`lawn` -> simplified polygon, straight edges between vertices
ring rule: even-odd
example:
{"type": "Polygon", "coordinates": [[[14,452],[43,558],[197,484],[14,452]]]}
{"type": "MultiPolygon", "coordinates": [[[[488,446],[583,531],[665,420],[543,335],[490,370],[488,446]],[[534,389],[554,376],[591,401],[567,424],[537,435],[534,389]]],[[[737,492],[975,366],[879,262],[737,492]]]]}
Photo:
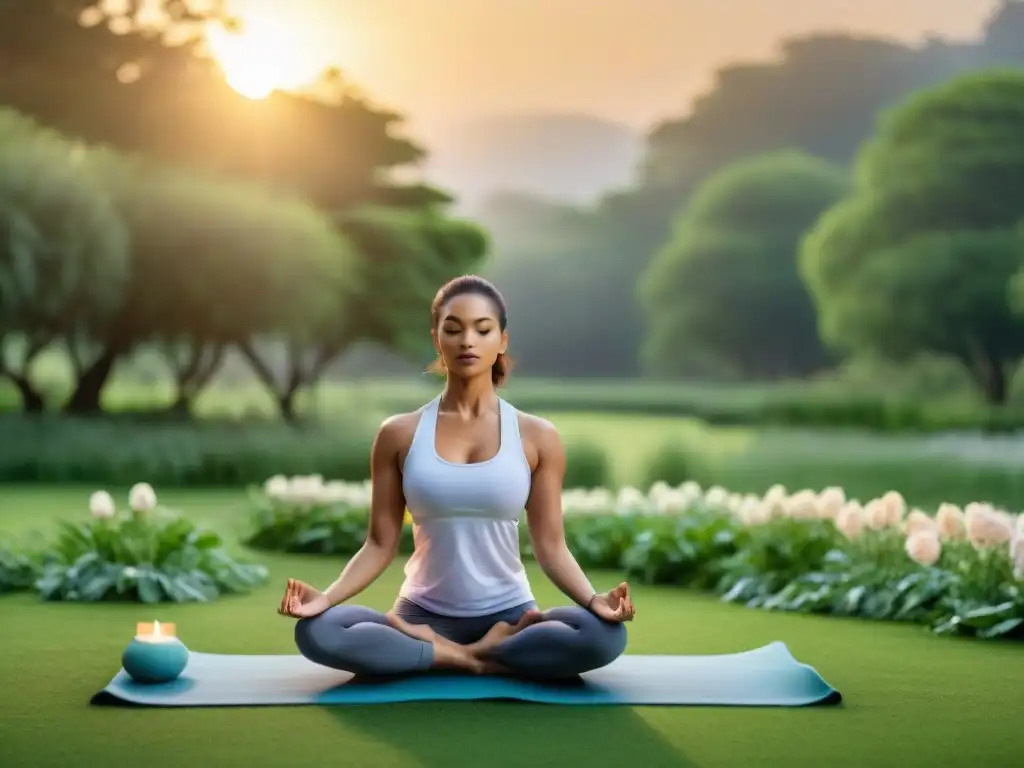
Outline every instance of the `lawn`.
{"type": "MultiPolygon", "coordinates": [[[[290,622],[274,612],[283,582],[290,575],[324,585],[336,575],[342,563],[302,557],[260,556],[272,571],[272,584],[252,595],[210,605],[170,606],[41,604],[27,594],[0,598],[3,645],[0,673],[6,695],[0,701],[0,765],[21,767],[143,765],[149,767],[327,765],[443,768],[569,764],[575,766],[845,766],[1020,765],[1020,723],[1024,721],[1024,647],[936,638],[920,628],[761,612],[721,604],[712,598],[667,588],[637,588],[638,618],[631,628],[630,653],[723,653],[782,639],[799,659],[816,667],[846,698],[841,707],[814,709],[615,708],[561,707],[506,703],[429,703],[357,707],[173,710],[92,708],[87,701],[118,670],[120,653],[139,620],[176,621],[181,638],[195,650],[229,653],[292,653],[290,622]]],[[[0,530],[12,533],[49,525],[56,517],[83,514],[88,489],[0,489],[0,530]]],[[[237,525],[238,492],[168,493],[164,500],[227,532],[237,525]]],[[[389,606],[402,575],[398,562],[358,600],[379,609],[389,606]]],[[[541,604],[562,602],[540,573],[531,573],[541,604]]],[[[616,574],[594,573],[598,585],[613,584],[616,574]]]]}

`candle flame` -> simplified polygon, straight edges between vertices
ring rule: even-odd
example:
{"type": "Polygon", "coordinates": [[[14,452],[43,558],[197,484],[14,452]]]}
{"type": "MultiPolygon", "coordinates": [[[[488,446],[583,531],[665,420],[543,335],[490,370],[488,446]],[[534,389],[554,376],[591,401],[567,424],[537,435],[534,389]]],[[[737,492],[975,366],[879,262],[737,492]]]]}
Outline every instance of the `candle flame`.
{"type": "Polygon", "coordinates": [[[138,622],[136,636],[159,640],[163,638],[171,638],[176,637],[176,627],[175,623],[166,622],[162,624],[157,620],[152,622],[138,622]]]}

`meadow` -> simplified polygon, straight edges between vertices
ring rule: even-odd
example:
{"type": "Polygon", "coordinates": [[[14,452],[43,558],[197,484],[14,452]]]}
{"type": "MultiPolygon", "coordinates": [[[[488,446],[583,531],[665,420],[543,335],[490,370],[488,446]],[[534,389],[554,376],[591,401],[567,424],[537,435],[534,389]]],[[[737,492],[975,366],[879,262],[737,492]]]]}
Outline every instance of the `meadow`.
{"type": "MultiPolygon", "coordinates": [[[[185,764],[304,765],[330,758],[369,768],[449,768],[485,764],[497,767],[565,763],[609,768],[631,762],[653,766],[923,766],[962,761],[999,767],[1019,764],[1018,726],[1024,714],[1018,681],[1024,677],[1024,654],[1019,643],[937,637],[918,626],[750,610],[679,588],[635,585],[639,614],[630,631],[629,653],[717,653],[737,651],[780,639],[845,695],[841,707],[816,709],[599,708],[542,706],[511,703],[438,703],[327,708],[268,708],[171,711],[90,707],[87,700],[118,670],[120,653],[139,620],[176,621],[180,637],[193,649],[227,653],[292,653],[290,622],[274,613],[285,579],[295,576],[322,585],[335,577],[344,559],[247,551],[235,542],[233,551],[267,564],[271,580],[247,596],[223,598],[210,604],[170,605],[42,603],[30,593],[0,597],[4,645],[0,673],[8,693],[0,704],[0,765],[102,765],[143,762],[155,768],[185,764]]],[[[50,529],[58,519],[85,519],[91,487],[5,487],[0,487],[0,516],[8,533],[50,529]]],[[[245,527],[241,489],[169,490],[161,499],[234,542],[245,527]]],[[[402,574],[399,561],[358,600],[381,610],[390,605],[402,574]]],[[[531,564],[530,574],[542,606],[564,601],[531,564]]],[[[597,584],[612,584],[622,576],[616,572],[593,572],[597,584]]],[[[124,499],[125,488],[108,489],[124,499]]]]}

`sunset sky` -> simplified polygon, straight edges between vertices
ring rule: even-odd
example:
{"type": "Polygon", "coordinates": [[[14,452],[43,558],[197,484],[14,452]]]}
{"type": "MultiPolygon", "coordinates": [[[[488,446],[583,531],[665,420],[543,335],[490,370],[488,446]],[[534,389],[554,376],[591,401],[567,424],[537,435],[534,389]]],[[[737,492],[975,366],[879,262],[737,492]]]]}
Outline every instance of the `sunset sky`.
{"type": "Polygon", "coordinates": [[[535,111],[576,111],[612,119],[642,128],[663,117],[684,112],[688,99],[705,86],[714,67],[732,60],[767,58],[781,37],[811,31],[846,30],[920,41],[928,32],[961,39],[976,36],[997,0],[569,0],[289,0],[232,0],[231,6],[253,22],[254,32],[247,49],[235,56],[237,69],[268,69],[283,81],[294,80],[330,61],[337,64],[376,99],[409,113],[416,130],[427,135],[452,123],[484,114],[535,111]]]}

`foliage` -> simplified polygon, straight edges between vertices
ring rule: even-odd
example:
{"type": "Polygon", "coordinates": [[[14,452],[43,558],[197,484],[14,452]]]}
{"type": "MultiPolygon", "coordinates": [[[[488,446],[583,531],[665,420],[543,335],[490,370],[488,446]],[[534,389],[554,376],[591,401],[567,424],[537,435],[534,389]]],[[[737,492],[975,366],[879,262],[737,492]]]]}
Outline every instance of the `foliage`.
{"type": "Polygon", "coordinates": [[[827,213],[808,237],[801,259],[803,272],[818,308],[823,336],[837,348],[903,360],[925,351],[960,359],[990,403],[1006,401],[1010,371],[1024,352],[1024,318],[1014,311],[1008,284],[1024,263],[1024,245],[1016,230],[1024,208],[1024,156],[1017,137],[1024,128],[1024,76],[1017,72],[994,72],[962,78],[916,95],[886,114],[874,139],[865,146],[859,158],[856,184],[852,196],[827,213]]]}
{"type": "Polygon", "coordinates": [[[602,487],[608,484],[611,478],[612,470],[608,456],[601,445],[593,442],[579,440],[569,441],[565,447],[566,463],[564,482],[571,487],[602,487]]]}
{"type": "Polygon", "coordinates": [[[0,595],[8,592],[29,590],[33,587],[40,573],[41,568],[39,560],[35,553],[17,545],[0,546],[0,595]]]}
{"type": "Polygon", "coordinates": [[[421,358],[432,349],[429,333],[424,332],[431,302],[437,289],[451,278],[471,271],[487,253],[488,239],[483,230],[468,221],[441,217],[435,213],[391,210],[377,206],[362,206],[338,216],[338,226],[363,253],[372,253],[374,258],[366,262],[364,290],[346,304],[344,316],[339,324],[341,338],[324,338],[324,348],[337,355],[336,348],[345,349],[355,340],[372,340],[409,357],[421,358]]]}
{"type": "MultiPolygon", "coordinates": [[[[299,476],[282,492],[274,493],[272,488],[284,478],[268,480],[268,492],[250,488],[251,532],[245,540],[246,545],[258,549],[325,555],[351,555],[361,547],[366,537],[368,519],[369,495],[367,486],[357,486],[335,481],[321,485],[316,476],[306,477],[299,476]],[[303,482],[311,490],[303,494],[303,482]]],[[[399,552],[406,554],[411,553],[413,548],[411,527],[404,526],[399,552]]]]}
{"type": "Polygon", "coordinates": [[[0,482],[128,484],[143,476],[156,484],[174,487],[243,485],[259,481],[275,471],[323,473],[352,480],[365,477],[373,433],[364,420],[342,417],[325,426],[291,426],[271,421],[220,421],[182,422],[174,420],[142,419],[129,416],[102,420],[61,418],[54,416],[31,420],[13,415],[0,417],[0,430],[5,438],[0,444],[0,482]]]}
{"type": "MultiPolygon", "coordinates": [[[[562,497],[567,544],[583,568],[619,569],[635,581],[715,591],[724,600],[755,608],[913,622],[929,626],[938,634],[966,634],[988,639],[1000,637],[1024,638],[1024,581],[1024,520],[985,504],[943,505],[933,517],[907,507],[901,495],[892,491],[863,505],[836,487],[790,494],[777,485],[762,496],[731,494],[719,486],[704,490],[691,481],[674,488],[659,482],[646,494],[628,486],[615,494],[605,489],[568,489],[562,497]],[[917,547],[922,537],[930,547],[917,547]]],[[[322,478],[276,476],[250,494],[254,529],[248,543],[266,549],[324,554],[352,554],[362,545],[366,532],[369,484],[324,483],[322,478]]],[[[525,557],[533,556],[528,530],[521,524],[521,548],[525,557]]],[[[411,530],[404,527],[401,552],[412,551],[411,530]]]]}
{"type": "Polygon", "coordinates": [[[639,282],[640,299],[648,318],[648,335],[642,353],[648,368],[660,373],[734,372],[742,376],[769,378],[805,375],[823,366],[827,360],[817,333],[814,307],[797,269],[797,254],[802,236],[823,212],[842,198],[847,185],[844,173],[821,160],[790,152],[747,158],[714,174],[694,194],[676,222],[672,238],[651,261],[639,282]]]}
{"type": "Polygon", "coordinates": [[[147,509],[137,506],[132,512],[108,516],[100,509],[94,508],[92,519],[85,521],[61,521],[57,538],[43,555],[43,569],[34,586],[42,599],[79,602],[114,600],[150,603],[171,602],[210,602],[223,595],[246,593],[267,581],[269,571],[262,565],[238,562],[231,556],[218,532],[200,528],[179,513],[163,508],[147,509]]]}
{"type": "Polygon", "coordinates": [[[128,273],[129,234],[98,178],[84,167],[85,150],[7,109],[0,109],[0,376],[6,376],[18,388],[25,411],[41,411],[45,402],[33,382],[32,365],[39,353],[54,341],[92,330],[116,311],[128,273]],[[25,340],[21,359],[15,361],[11,343],[15,336],[25,340]]]}
{"type": "Polygon", "coordinates": [[[532,207],[517,199],[486,213],[485,222],[496,229],[496,255],[490,274],[503,289],[516,319],[515,348],[537,376],[636,376],[644,332],[642,307],[635,294],[637,279],[671,236],[671,224],[693,193],[713,174],[748,157],[780,151],[799,151],[846,167],[874,130],[879,113],[920,88],[931,87],[956,75],[996,65],[1019,66],[1024,57],[1024,15],[1016,2],[1005,2],[1002,11],[993,15],[975,41],[932,39],[919,45],[878,37],[813,30],[781,41],[772,55],[750,60],[725,62],[682,114],[666,116],[646,132],[643,158],[632,188],[611,190],[597,203],[566,213],[564,203],[535,199],[532,207]],[[614,312],[593,313],[593,306],[615,308],[614,312]],[[514,228],[503,224],[515,214],[514,228]]]}
{"type": "MultiPolygon", "coordinates": [[[[289,421],[300,391],[312,384],[355,342],[367,337],[407,353],[407,313],[423,310],[442,281],[473,268],[484,256],[487,240],[477,227],[445,216],[451,197],[426,185],[396,182],[390,171],[422,162],[426,152],[401,132],[402,115],[376,106],[335,72],[326,72],[308,93],[276,93],[259,105],[234,92],[199,43],[207,31],[235,34],[222,3],[206,3],[201,11],[177,0],[113,4],[44,1],[0,4],[0,42],[8,65],[0,79],[0,100],[76,140],[74,163],[51,151],[47,163],[23,164],[2,175],[30,179],[30,185],[60,185],[64,176],[79,174],[78,185],[94,182],[94,208],[114,202],[117,221],[99,231],[131,239],[130,259],[123,271],[95,270],[97,280],[115,301],[80,301],[49,336],[72,349],[78,382],[63,409],[75,413],[100,413],[104,390],[116,366],[143,343],[165,347],[179,388],[173,408],[186,413],[198,392],[215,376],[228,347],[241,351],[289,421]],[[350,223],[370,210],[374,239],[350,223]],[[284,366],[266,359],[283,348],[284,366]],[[86,322],[102,310],[102,323],[86,322]],[[60,48],[58,57],[40,47],[60,48]]],[[[5,147],[16,154],[38,140],[23,117],[5,147]]],[[[44,410],[42,398],[21,373],[16,380],[28,410],[44,410]]],[[[53,241],[48,258],[60,260],[67,280],[78,279],[78,270],[63,268],[65,241],[53,241]]],[[[76,217],[53,211],[68,233],[87,222],[88,207],[76,217]]],[[[4,329],[30,332],[22,311],[4,329]]],[[[68,240],[86,253],[93,244],[84,232],[68,240]]],[[[21,232],[16,247],[43,252],[21,232]]],[[[0,285],[12,283],[0,259],[0,285]]],[[[71,197],[78,194],[76,184],[65,184],[71,197]]]]}
{"type": "Polygon", "coordinates": [[[686,481],[693,480],[694,458],[690,449],[676,441],[670,441],[657,450],[646,470],[644,487],[650,487],[659,481],[674,485],[680,485],[686,481]]]}

